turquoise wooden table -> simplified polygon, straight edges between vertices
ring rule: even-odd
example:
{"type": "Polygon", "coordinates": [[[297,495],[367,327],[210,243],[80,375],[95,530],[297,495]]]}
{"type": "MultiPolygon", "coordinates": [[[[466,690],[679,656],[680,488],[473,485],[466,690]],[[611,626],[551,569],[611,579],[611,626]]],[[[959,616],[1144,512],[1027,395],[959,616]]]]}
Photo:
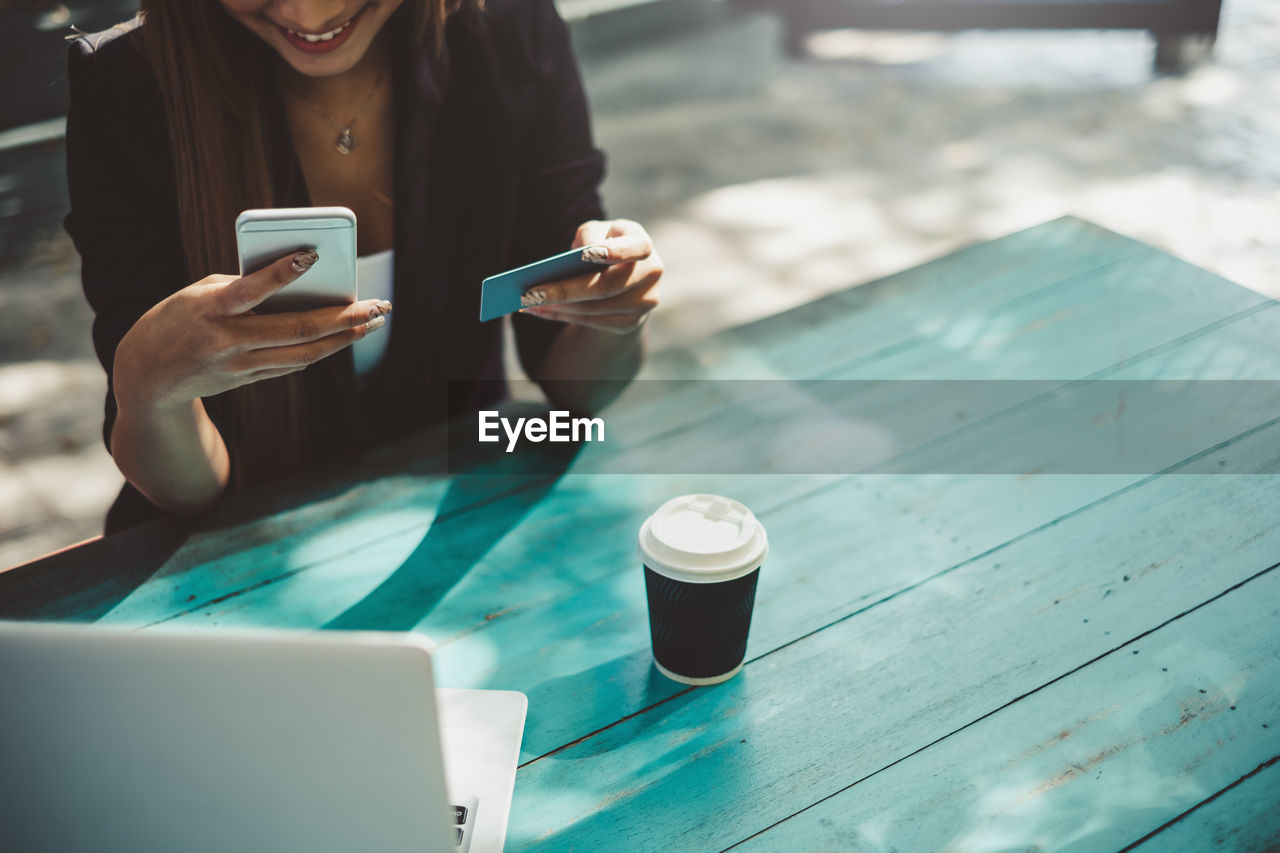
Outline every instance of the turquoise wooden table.
{"type": "MultiPolygon", "coordinates": [[[[1280,425],[1266,421],[1154,473],[787,475],[762,456],[759,474],[586,475],[570,467],[558,477],[438,475],[414,442],[386,450],[355,468],[233,503],[197,527],[156,524],[0,574],[0,617],[156,625],[414,629],[437,640],[442,685],[523,690],[531,702],[507,845],[509,850],[1136,850],[1277,849],[1280,832],[1280,477],[1192,473],[1239,456],[1276,459],[1280,425]],[[665,679],[651,667],[642,577],[633,550],[640,521],[667,497],[691,491],[724,492],[750,505],[768,528],[772,551],[762,575],[744,671],[717,687],[688,689],[665,679]]],[[[1280,314],[1275,303],[1150,247],[1068,217],[979,246],[655,358],[651,374],[729,378],[954,379],[1280,379],[1280,314]]],[[[668,436],[712,427],[681,422],[682,407],[654,405],[668,436]]],[[[1000,420],[966,426],[996,448],[1012,436],[1000,420]]]]}

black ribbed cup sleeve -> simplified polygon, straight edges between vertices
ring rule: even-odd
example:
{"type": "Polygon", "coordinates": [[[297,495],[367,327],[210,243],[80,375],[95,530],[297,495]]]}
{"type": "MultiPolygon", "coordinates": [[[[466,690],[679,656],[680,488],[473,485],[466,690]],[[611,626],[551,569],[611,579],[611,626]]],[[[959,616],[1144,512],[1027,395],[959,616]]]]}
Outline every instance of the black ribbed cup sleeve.
{"type": "Polygon", "coordinates": [[[709,678],[727,673],[739,665],[744,659],[759,572],[759,568],[733,580],[711,583],[690,583],[672,579],[645,566],[645,576],[652,643],[655,660],[672,673],[692,678],[709,678]]]}

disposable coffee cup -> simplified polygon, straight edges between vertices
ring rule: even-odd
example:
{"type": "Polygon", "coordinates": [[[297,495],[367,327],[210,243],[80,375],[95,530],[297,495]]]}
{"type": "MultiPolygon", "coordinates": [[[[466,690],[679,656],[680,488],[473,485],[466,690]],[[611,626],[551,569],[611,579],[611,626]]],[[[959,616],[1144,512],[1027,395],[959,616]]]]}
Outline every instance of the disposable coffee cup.
{"type": "Polygon", "coordinates": [[[656,668],[671,680],[690,685],[716,684],[732,677],[741,669],[746,649],[759,572],[769,548],[764,528],[746,506],[730,498],[706,494],[694,494],[673,498],[662,505],[641,526],[637,546],[644,568],[653,652],[656,668]]]}

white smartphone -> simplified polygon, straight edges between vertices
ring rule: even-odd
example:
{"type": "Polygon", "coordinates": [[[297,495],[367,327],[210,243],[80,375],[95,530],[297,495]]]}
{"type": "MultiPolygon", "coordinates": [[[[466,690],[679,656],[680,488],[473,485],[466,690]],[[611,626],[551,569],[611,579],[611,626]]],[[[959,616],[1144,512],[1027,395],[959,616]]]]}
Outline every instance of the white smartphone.
{"type": "Polygon", "coordinates": [[[241,276],[253,272],[282,257],[310,247],[316,250],[319,259],[306,273],[255,308],[260,313],[310,310],[318,307],[349,304],[357,299],[356,242],[356,216],[348,207],[325,207],[286,208],[246,210],[236,219],[236,234],[241,276]]]}

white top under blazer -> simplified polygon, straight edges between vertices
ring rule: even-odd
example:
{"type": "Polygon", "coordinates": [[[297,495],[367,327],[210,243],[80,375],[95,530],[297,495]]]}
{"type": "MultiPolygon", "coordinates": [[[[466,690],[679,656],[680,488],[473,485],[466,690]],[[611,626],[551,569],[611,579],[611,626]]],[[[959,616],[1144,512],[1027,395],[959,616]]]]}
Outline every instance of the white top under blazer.
{"type": "MultiPolygon", "coordinates": [[[[360,300],[379,299],[390,301],[393,294],[393,266],[394,250],[389,250],[357,258],[358,295],[360,300]]],[[[372,332],[353,345],[355,369],[357,377],[365,375],[379,364],[384,357],[391,330],[392,317],[386,314],[386,322],[382,328],[372,332]]]]}

